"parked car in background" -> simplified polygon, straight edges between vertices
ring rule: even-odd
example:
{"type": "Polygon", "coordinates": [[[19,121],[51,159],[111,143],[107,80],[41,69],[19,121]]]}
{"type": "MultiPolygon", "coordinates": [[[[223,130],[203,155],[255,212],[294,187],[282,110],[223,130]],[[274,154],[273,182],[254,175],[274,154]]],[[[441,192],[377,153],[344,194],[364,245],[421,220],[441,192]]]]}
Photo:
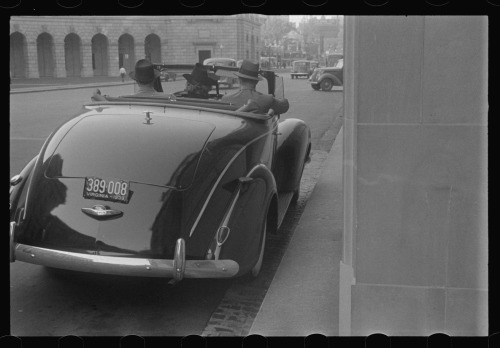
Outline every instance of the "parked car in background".
{"type": "Polygon", "coordinates": [[[169,69],[165,68],[165,64],[160,64],[156,63],[152,65],[154,66],[154,68],[160,72],[160,81],[165,82],[171,80],[176,81],[177,73],[169,69]]]}
{"type": "Polygon", "coordinates": [[[166,70],[162,70],[160,73],[160,77],[161,81],[165,81],[165,82],[169,80],[176,81],[177,74],[175,72],[171,72],[166,70]]]}
{"type": "MultiPolygon", "coordinates": [[[[75,271],[142,277],[165,277],[175,283],[185,278],[225,278],[246,275],[256,277],[261,269],[267,234],[276,233],[290,204],[297,200],[304,166],[309,160],[311,148],[311,134],[308,126],[298,118],[282,119],[271,111],[266,114],[239,111],[239,106],[220,101],[220,94],[211,94],[210,99],[174,98],[166,94],[153,96],[130,95],[110,97],[84,105],[78,114],[64,122],[49,135],[40,151],[21,172],[10,179],[10,260],[75,271]]],[[[261,71],[262,85],[267,87],[267,93],[283,97],[282,79],[272,71],[261,71]]],[[[225,70],[235,73],[238,67],[205,66],[212,73],[225,70]]],[[[191,71],[193,66],[183,67],[171,67],[191,71]]]]}
{"type": "Polygon", "coordinates": [[[331,90],[333,86],[343,86],[343,59],[339,59],[334,67],[316,68],[315,70],[309,79],[311,86],[315,90],[320,90],[327,91],[331,90]]]}
{"type": "MultiPolygon", "coordinates": [[[[204,60],[203,65],[212,66],[220,66],[237,67],[237,62],[235,59],[229,58],[209,58],[204,60]]],[[[219,86],[224,85],[228,87],[228,88],[232,88],[234,84],[238,84],[238,79],[235,77],[225,76],[221,76],[221,77],[218,82],[219,82],[219,86]]]]}
{"type": "Polygon", "coordinates": [[[292,79],[300,77],[304,77],[309,78],[313,72],[315,68],[317,68],[319,64],[317,61],[311,60],[297,60],[292,62],[292,66],[291,77],[292,79]]]}
{"type": "Polygon", "coordinates": [[[327,56],[326,66],[329,67],[334,67],[340,59],[343,59],[343,53],[332,53],[327,56]]]}

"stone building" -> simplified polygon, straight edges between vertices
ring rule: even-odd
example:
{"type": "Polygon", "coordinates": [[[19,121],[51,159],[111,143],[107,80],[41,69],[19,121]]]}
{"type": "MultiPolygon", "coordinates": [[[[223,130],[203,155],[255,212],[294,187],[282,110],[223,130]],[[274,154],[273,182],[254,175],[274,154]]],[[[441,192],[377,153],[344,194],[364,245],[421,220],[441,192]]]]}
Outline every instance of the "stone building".
{"type": "Polygon", "coordinates": [[[427,336],[439,332],[454,336],[488,336],[488,64],[488,18],[484,16],[350,16],[346,18],[344,44],[344,164],[343,187],[344,209],[343,253],[340,268],[340,335],[366,336],[379,332],[393,336],[427,336]]]}
{"type": "Polygon", "coordinates": [[[108,16],[12,16],[10,23],[10,73],[12,78],[60,77],[80,76],[84,77],[99,76],[116,76],[120,67],[124,66],[127,71],[132,70],[137,59],[148,58],[154,63],[182,64],[200,62],[209,57],[225,57],[258,61],[260,56],[259,50],[261,33],[262,16],[255,14],[240,14],[232,16],[128,16],[124,17],[108,16]]]}

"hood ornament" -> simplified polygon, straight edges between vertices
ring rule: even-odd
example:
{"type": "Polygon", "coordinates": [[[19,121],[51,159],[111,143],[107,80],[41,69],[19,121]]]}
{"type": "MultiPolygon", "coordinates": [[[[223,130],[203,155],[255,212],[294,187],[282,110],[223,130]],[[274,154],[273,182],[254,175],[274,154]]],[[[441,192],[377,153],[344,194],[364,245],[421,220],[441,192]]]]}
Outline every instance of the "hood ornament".
{"type": "Polygon", "coordinates": [[[146,114],[145,120],[146,120],[145,124],[143,121],[143,125],[144,124],[150,125],[154,123],[151,123],[152,117],[150,115],[154,113],[151,111],[144,111],[142,112],[146,114]]]}
{"type": "Polygon", "coordinates": [[[124,213],[121,211],[112,209],[111,210],[109,206],[99,205],[95,205],[91,208],[81,208],[82,212],[91,217],[98,219],[109,219],[121,217],[124,213]]]}

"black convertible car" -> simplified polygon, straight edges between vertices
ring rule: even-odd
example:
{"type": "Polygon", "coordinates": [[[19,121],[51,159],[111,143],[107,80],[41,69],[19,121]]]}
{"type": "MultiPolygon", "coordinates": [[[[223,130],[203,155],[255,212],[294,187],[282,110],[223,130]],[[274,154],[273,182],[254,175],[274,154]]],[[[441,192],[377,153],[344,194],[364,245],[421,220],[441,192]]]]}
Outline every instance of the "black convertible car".
{"type": "MultiPolygon", "coordinates": [[[[288,207],[298,196],[301,177],[311,149],[310,130],[299,118],[280,121],[280,116],[271,111],[266,114],[248,113],[234,105],[219,101],[218,92],[209,100],[178,98],[172,95],[145,98],[123,96],[86,104],[78,114],[57,128],[46,140],[38,155],[17,175],[10,180],[10,260],[77,271],[122,275],[171,278],[173,283],[185,278],[219,278],[245,275],[257,276],[261,268],[267,233],[276,233],[288,207]]],[[[279,78],[271,71],[262,71],[268,93],[278,93],[279,78]]],[[[218,75],[231,74],[238,68],[206,66],[218,75]]]]}

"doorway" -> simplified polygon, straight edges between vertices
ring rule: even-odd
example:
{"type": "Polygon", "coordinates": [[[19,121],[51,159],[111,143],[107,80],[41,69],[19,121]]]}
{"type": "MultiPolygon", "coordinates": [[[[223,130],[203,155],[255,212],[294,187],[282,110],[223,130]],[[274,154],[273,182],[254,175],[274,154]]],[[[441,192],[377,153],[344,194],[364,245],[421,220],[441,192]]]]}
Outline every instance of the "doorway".
{"type": "Polygon", "coordinates": [[[199,63],[202,64],[205,59],[211,58],[211,50],[200,50],[199,49],[198,54],[199,63]]]}

